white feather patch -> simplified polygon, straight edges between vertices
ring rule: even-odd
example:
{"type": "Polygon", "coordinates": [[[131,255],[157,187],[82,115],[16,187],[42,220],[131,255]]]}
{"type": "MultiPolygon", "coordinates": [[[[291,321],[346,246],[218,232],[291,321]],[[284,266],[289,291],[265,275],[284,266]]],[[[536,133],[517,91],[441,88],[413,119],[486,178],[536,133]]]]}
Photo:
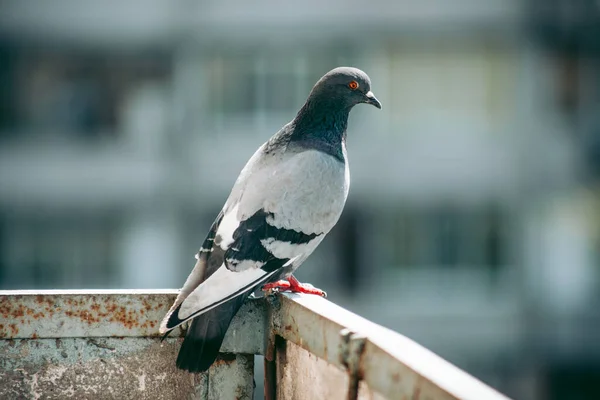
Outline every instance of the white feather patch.
{"type": "Polygon", "coordinates": [[[317,242],[318,244],[320,238],[316,237],[307,243],[297,244],[289,242],[279,241],[273,238],[262,239],[261,243],[265,249],[276,257],[282,259],[293,258],[308,252],[312,252],[317,242]]]}
{"type": "Polygon", "coordinates": [[[349,192],[350,180],[350,173],[348,159],[346,145],[345,143],[342,143],[342,151],[345,162],[344,169],[344,178],[345,182],[344,189],[344,204],[349,192]]]}
{"type": "Polygon", "coordinates": [[[232,264],[234,266],[234,271],[239,271],[244,270],[250,268],[256,269],[260,268],[265,265],[265,262],[250,260],[239,260],[231,258],[230,258],[225,261],[230,264],[230,268],[232,264]]]}
{"type": "Polygon", "coordinates": [[[223,265],[205,281],[196,288],[183,302],[178,314],[178,319],[184,319],[188,317],[199,310],[209,307],[214,307],[220,304],[225,299],[243,289],[254,282],[268,275],[272,275],[275,271],[269,273],[260,269],[249,269],[238,272],[230,271],[223,265]]]}
{"type": "Polygon", "coordinates": [[[233,243],[233,235],[235,231],[239,226],[240,222],[237,216],[239,204],[237,204],[224,215],[216,234],[222,239],[219,245],[223,250],[227,250],[229,246],[233,243]]]}

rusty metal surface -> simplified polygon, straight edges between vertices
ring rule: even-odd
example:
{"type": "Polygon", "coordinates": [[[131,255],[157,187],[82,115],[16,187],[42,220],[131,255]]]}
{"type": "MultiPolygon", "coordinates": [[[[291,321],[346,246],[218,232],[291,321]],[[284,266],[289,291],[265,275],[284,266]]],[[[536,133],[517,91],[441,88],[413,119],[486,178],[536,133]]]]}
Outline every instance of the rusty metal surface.
{"type": "MultiPolygon", "coordinates": [[[[178,294],[176,290],[135,291],[131,290],[106,290],[104,291],[0,291],[0,339],[91,337],[157,337],[159,324],[178,294]]],[[[267,307],[265,299],[254,299],[247,302],[233,320],[222,347],[222,351],[236,353],[263,354],[267,307]]],[[[170,335],[174,337],[182,336],[182,330],[178,328],[170,335]]]]}
{"type": "Polygon", "coordinates": [[[168,399],[179,398],[206,399],[207,374],[192,375],[175,369],[175,359],[181,339],[171,339],[161,344],[158,339],[130,338],[65,338],[67,339],[0,340],[0,352],[2,356],[0,363],[0,398],[5,399],[168,399]]]}
{"type": "Polygon", "coordinates": [[[227,354],[215,362],[209,371],[209,375],[207,395],[207,400],[220,400],[224,399],[239,400],[250,400],[253,398],[254,386],[253,378],[254,372],[254,355],[240,354],[227,354]]]}
{"type": "Polygon", "coordinates": [[[281,341],[281,345],[277,346],[277,400],[312,400],[317,399],[340,400],[348,400],[349,377],[347,373],[322,359],[317,357],[301,347],[291,342],[281,341]]]}
{"type": "Polygon", "coordinates": [[[265,338],[269,323],[268,316],[269,303],[263,298],[258,299],[249,299],[235,316],[227,332],[223,343],[221,347],[221,352],[252,354],[259,354],[264,355],[265,351],[265,338]]]}
{"type": "Polygon", "coordinates": [[[254,353],[263,353],[267,310],[267,302],[263,299],[249,300],[233,320],[221,350],[237,354],[225,354],[204,374],[192,374],[176,369],[175,362],[182,340],[182,330],[178,330],[162,343],[158,337],[158,325],[177,295],[176,291],[112,291],[0,291],[0,399],[211,399],[251,399],[253,393],[254,353]]]}
{"type": "Polygon", "coordinates": [[[284,295],[248,301],[233,320],[221,349],[224,353],[207,374],[191,374],[176,370],[175,361],[181,340],[180,329],[162,344],[157,337],[158,325],[176,296],[177,291],[60,291],[28,292],[0,291],[0,398],[32,398],[36,399],[87,398],[161,399],[174,398],[209,399],[250,399],[253,391],[253,354],[264,354],[275,389],[270,394],[279,399],[329,398],[352,399],[470,399],[505,400],[504,396],[405,337],[371,322],[316,296],[284,295]]]}
{"type": "MultiPolygon", "coordinates": [[[[0,338],[49,338],[72,337],[139,337],[158,336],[158,325],[176,297],[176,291],[64,291],[0,291],[0,338]]],[[[174,336],[181,335],[177,331],[174,336]]]]}
{"type": "MultiPolygon", "coordinates": [[[[372,390],[371,389],[364,381],[359,382],[358,396],[358,400],[386,400],[386,398],[382,395],[372,390]]],[[[416,397],[417,399],[419,398],[424,399],[426,398],[420,397],[416,397]]]]}
{"type": "Polygon", "coordinates": [[[269,361],[265,356],[264,360],[264,367],[263,372],[264,376],[263,382],[264,400],[275,400],[277,395],[277,368],[275,360],[269,361]]]}
{"type": "Polygon", "coordinates": [[[277,397],[277,377],[276,350],[277,340],[282,339],[276,335],[277,327],[274,325],[278,323],[275,310],[279,309],[280,305],[279,297],[275,296],[266,296],[266,303],[268,304],[267,317],[267,330],[264,339],[264,400],[275,400],[277,397]]]}
{"type": "MultiPolygon", "coordinates": [[[[504,400],[508,399],[490,387],[404,336],[373,323],[319,297],[293,294],[279,295],[279,304],[273,325],[276,334],[291,342],[296,344],[341,370],[347,370],[349,374],[355,373],[359,379],[358,390],[363,386],[362,397],[369,393],[374,393],[388,399],[427,399],[444,400],[469,399],[504,400]]],[[[348,396],[361,395],[360,391],[354,394],[348,396]]]]}
{"type": "Polygon", "coordinates": [[[341,349],[340,359],[347,371],[349,380],[348,385],[348,391],[347,400],[357,400],[359,395],[359,386],[360,382],[363,377],[361,368],[362,358],[364,354],[364,350],[366,343],[366,337],[349,329],[345,328],[340,332],[343,342],[341,349]]]}
{"type": "Polygon", "coordinates": [[[253,388],[253,355],[223,355],[206,374],[192,374],[176,369],[175,360],[182,339],[168,339],[162,343],[156,338],[130,338],[85,338],[0,340],[0,352],[3,356],[0,362],[0,399],[195,399],[202,400],[231,399],[251,399],[253,388]]]}

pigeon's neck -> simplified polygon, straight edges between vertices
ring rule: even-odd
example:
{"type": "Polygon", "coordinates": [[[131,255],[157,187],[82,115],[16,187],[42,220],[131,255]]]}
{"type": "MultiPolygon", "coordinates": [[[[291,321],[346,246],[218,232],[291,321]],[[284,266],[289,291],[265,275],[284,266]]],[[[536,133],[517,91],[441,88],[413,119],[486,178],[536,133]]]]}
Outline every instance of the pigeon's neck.
{"type": "Polygon", "coordinates": [[[293,142],[322,151],[335,157],[343,161],[342,145],[345,141],[350,108],[333,107],[308,100],[298,113],[293,122],[293,131],[290,138],[293,142]]]}

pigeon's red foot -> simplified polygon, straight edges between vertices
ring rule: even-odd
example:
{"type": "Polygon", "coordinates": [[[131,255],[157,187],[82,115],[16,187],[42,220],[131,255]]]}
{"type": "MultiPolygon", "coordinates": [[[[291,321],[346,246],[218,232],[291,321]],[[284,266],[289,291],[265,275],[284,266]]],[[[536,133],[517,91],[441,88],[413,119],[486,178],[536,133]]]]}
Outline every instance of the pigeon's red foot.
{"type": "Polygon", "coordinates": [[[276,290],[281,291],[288,290],[291,286],[289,282],[285,280],[281,280],[269,283],[263,285],[262,290],[265,291],[276,290]]]}
{"type": "Polygon", "coordinates": [[[320,289],[316,288],[310,284],[303,284],[298,281],[293,275],[290,275],[288,280],[281,280],[263,285],[262,290],[265,291],[278,291],[282,292],[287,291],[294,293],[302,293],[322,296],[323,297],[327,297],[326,292],[320,289]]]}

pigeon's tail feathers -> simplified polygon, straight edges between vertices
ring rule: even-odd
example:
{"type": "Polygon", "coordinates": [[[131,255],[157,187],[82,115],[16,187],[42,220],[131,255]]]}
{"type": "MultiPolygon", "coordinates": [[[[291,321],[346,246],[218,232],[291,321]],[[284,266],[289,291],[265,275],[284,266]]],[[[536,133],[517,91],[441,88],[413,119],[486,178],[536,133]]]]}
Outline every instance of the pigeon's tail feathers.
{"type": "Polygon", "coordinates": [[[165,332],[167,333],[162,334],[160,341],[163,342],[168,336],[172,331],[170,330],[168,331],[165,332]]]}
{"type": "Polygon", "coordinates": [[[163,335],[161,341],[165,339],[173,330],[194,316],[179,319],[179,311],[182,305],[182,302],[175,302],[163,319],[159,327],[159,334],[163,335]]]}
{"type": "Polygon", "coordinates": [[[193,270],[186,281],[183,287],[179,293],[175,301],[161,322],[159,329],[159,333],[165,338],[174,327],[169,327],[169,322],[173,314],[177,314],[182,303],[193,290],[200,285],[204,278],[206,271],[206,263],[207,255],[201,251],[196,256],[197,261],[193,270]]]}
{"type": "Polygon", "coordinates": [[[176,364],[179,369],[185,370],[191,372],[202,372],[208,370],[217,357],[226,332],[233,318],[247,297],[245,293],[226,302],[208,311],[192,320],[188,329],[184,340],[179,352],[176,364]]]}
{"type": "MultiPolygon", "coordinates": [[[[222,211],[217,217],[199,251],[195,256],[196,262],[193,269],[179,293],[175,301],[163,319],[159,327],[159,333],[165,338],[173,327],[168,327],[168,322],[171,316],[194,290],[214,272],[211,268],[208,262],[210,257],[216,254],[213,254],[214,246],[214,240],[219,226],[223,217],[222,211]]],[[[222,262],[212,263],[216,268],[222,262]]],[[[219,259],[218,251],[216,255],[219,259]]]]}
{"type": "Polygon", "coordinates": [[[174,307],[166,316],[161,324],[159,332],[164,333],[173,329],[191,319],[207,312],[239,296],[244,293],[249,293],[266,281],[277,272],[277,269],[269,272],[261,269],[255,269],[239,272],[232,272],[223,266],[212,275],[197,288],[182,302],[174,307]]]}

